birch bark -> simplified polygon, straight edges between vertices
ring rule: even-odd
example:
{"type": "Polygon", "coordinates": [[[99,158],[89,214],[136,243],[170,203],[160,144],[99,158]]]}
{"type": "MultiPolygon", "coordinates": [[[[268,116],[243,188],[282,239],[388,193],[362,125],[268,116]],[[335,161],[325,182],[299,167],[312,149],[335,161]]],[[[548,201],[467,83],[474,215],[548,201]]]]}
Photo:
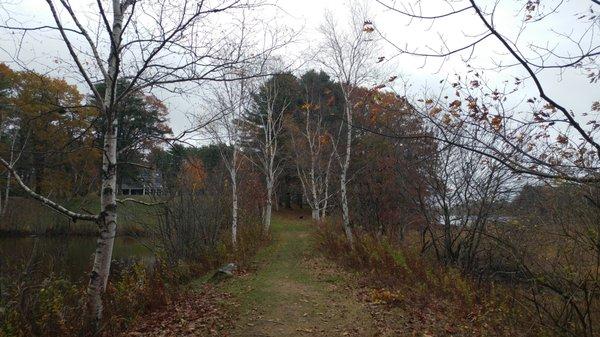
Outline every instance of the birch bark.
{"type": "Polygon", "coordinates": [[[231,169],[230,172],[232,187],[232,222],[231,226],[232,244],[235,247],[237,247],[238,218],[238,203],[237,180],[237,176],[238,154],[237,143],[234,146],[232,157],[232,167],[235,169],[231,169]]]}
{"type": "Polygon", "coordinates": [[[87,288],[88,300],[88,309],[94,323],[98,328],[101,321],[103,312],[102,295],[105,291],[109,275],[117,223],[117,145],[118,123],[114,103],[116,96],[116,80],[118,72],[119,62],[118,56],[122,33],[123,23],[123,9],[119,0],[112,0],[113,18],[111,37],[111,50],[108,61],[107,75],[105,79],[106,90],[105,90],[102,111],[107,117],[107,126],[104,137],[102,171],[101,194],[100,198],[101,210],[98,221],[99,231],[92,270],[87,288]]]}
{"type": "MultiPolygon", "coordinates": [[[[340,179],[340,190],[342,213],[343,228],[349,243],[351,247],[354,247],[354,239],[350,225],[350,218],[348,205],[347,184],[347,175],[350,164],[351,156],[352,130],[350,126],[352,122],[352,111],[347,105],[345,109],[347,124],[345,154],[343,163],[341,168],[340,179]]],[[[349,103],[347,99],[346,105],[349,103]]]]}
{"type": "Polygon", "coordinates": [[[326,14],[325,21],[320,30],[323,37],[323,51],[320,63],[335,76],[343,93],[344,109],[343,125],[346,129],[343,158],[336,148],[336,153],[340,166],[340,201],[342,212],[342,225],[349,243],[352,248],[355,241],[352,232],[348,202],[348,172],[350,167],[352,151],[353,105],[352,101],[355,88],[365,84],[369,80],[375,78],[375,72],[371,60],[373,55],[378,52],[376,38],[367,35],[374,31],[369,16],[367,4],[356,1],[350,1],[349,26],[345,29],[339,25],[330,13],[326,14]]]}

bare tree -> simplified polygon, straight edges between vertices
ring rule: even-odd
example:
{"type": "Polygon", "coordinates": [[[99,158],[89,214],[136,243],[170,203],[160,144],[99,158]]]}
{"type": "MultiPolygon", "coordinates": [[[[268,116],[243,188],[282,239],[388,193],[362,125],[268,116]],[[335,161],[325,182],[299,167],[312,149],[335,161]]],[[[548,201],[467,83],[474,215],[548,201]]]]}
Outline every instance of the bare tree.
{"type": "Polygon", "coordinates": [[[209,101],[210,106],[218,109],[216,122],[208,126],[207,130],[213,140],[218,143],[221,157],[229,174],[231,184],[232,200],[232,206],[231,233],[233,246],[237,247],[238,209],[238,173],[242,163],[241,142],[241,138],[242,134],[241,125],[244,114],[250,108],[252,103],[253,81],[243,76],[241,69],[237,77],[242,77],[242,79],[234,81],[225,81],[214,87],[213,96],[209,101]]]}
{"type": "MultiPolygon", "coordinates": [[[[501,218],[503,207],[510,196],[511,190],[517,185],[514,181],[514,176],[506,167],[482,155],[457,146],[439,142],[438,147],[432,157],[425,173],[426,190],[421,191],[417,199],[431,237],[431,244],[436,252],[436,256],[445,262],[461,266],[464,270],[471,271],[475,267],[480,253],[480,243],[486,238],[488,225],[495,223],[501,218]]],[[[466,132],[463,127],[458,133],[466,132]]]]}
{"type": "Polygon", "coordinates": [[[326,102],[311,102],[310,99],[302,106],[302,125],[294,125],[290,124],[288,128],[291,134],[296,170],[302,186],[303,191],[312,212],[312,219],[316,221],[322,220],[326,214],[327,201],[329,198],[329,184],[332,164],[334,157],[334,153],[327,128],[325,124],[321,107],[326,102]]]}
{"type": "Polygon", "coordinates": [[[469,64],[470,70],[450,83],[452,87],[441,90],[457,91],[457,96],[439,101],[433,97],[421,98],[434,103],[422,110],[425,114],[441,112],[449,106],[453,109],[453,120],[479,126],[482,132],[495,135],[486,138],[496,143],[478,142],[475,149],[515,171],[544,178],[558,178],[584,183],[598,180],[600,149],[597,139],[599,127],[598,116],[600,106],[594,97],[590,98],[589,109],[581,110],[563,104],[549,93],[550,84],[544,74],[552,72],[560,76],[584,73],[590,86],[598,82],[598,57],[600,53],[600,43],[596,33],[599,22],[597,1],[577,4],[581,15],[573,16],[567,33],[548,28],[549,33],[556,35],[550,39],[538,38],[532,40],[527,38],[527,32],[535,26],[542,26],[569,4],[565,2],[528,1],[518,4],[499,1],[486,3],[473,0],[463,1],[459,4],[442,0],[437,3],[442,11],[434,11],[433,7],[423,6],[421,1],[395,1],[377,0],[378,3],[409,22],[413,26],[421,24],[425,32],[435,24],[442,25],[453,19],[471,23],[461,46],[449,42],[442,32],[437,45],[412,46],[387,37],[387,32],[376,30],[400,54],[422,58],[427,62],[433,59],[441,60],[441,67],[453,56],[469,64]],[[475,67],[475,56],[497,49],[496,61],[491,67],[495,74],[512,70],[515,75],[505,84],[484,80],[487,66],[475,67]],[[509,30],[495,19],[502,10],[515,11],[514,29],[509,30]],[[532,88],[531,96],[522,98],[516,96],[532,88]]]}
{"type": "Polygon", "coordinates": [[[374,77],[372,65],[375,63],[373,59],[376,52],[376,42],[371,33],[373,29],[366,7],[357,2],[351,2],[350,13],[347,29],[342,29],[330,13],[326,14],[324,22],[320,29],[323,40],[323,44],[319,52],[319,63],[337,80],[343,93],[344,107],[344,120],[346,127],[345,138],[342,143],[344,148],[341,154],[337,149],[336,154],[340,167],[340,192],[343,227],[349,242],[353,247],[353,237],[349,212],[347,191],[348,179],[348,171],[351,163],[352,147],[352,126],[353,112],[352,99],[354,90],[374,77]]]}
{"type": "Polygon", "coordinates": [[[277,181],[278,176],[281,172],[281,159],[279,155],[280,142],[280,138],[284,129],[284,114],[292,102],[281,93],[277,77],[283,75],[275,75],[263,84],[258,94],[254,109],[253,118],[246,118],[245,122],[253,131],[256,136],[256,163],[262,172],[265,180],[266,192],[266,204],[263,213],[263,229],[266,234],[270,229],[272,213],[273,194],[277,181]]]}
{"type": "MultiPolygon", "coordinates": [[[[118,153],[125,150],[117,142],[119,103],[131,93],[158,88],[178,92],[184,91],[177,85],[192,82],[225,80],[220,76],[220,71],[247,61],[238,55],[223,57],[219,51],[229,47],[230,41],[218,38],[210,23],[219,19],[219,13],[227,13],[255,5],[249,2],[238,0],[223,1],[217,4],[184,0],[157,2],[145,2],[134,0],[113,0],[109,2],[97,1],[96,6],[97,21],[85,19],[90,8],[85,9],[85,15],[66,0],[46,0],[47,7],[54,20],[53,25],[34,27],[19,25],[2,24],[2,28],[26,34],[41,33],[47,31],[61,39],[70,58],[63,61],[70,65],[78,77],[91,93],[97,109],[106,122],[102,152],[102,175],[100,197],[100,213],[88,214],[71,210],[30,189],[19,176],[10,161],[0,157],[0,163],[5,166],[19,186],[31,197],[74,220],[85,220],[97,223],[99,232],[93,266],[88,287],[88,306],[90,314],[97,328],[102,317],[102,305],[101,296],[106,288],[117,224],[117,182],[116,171],[118,153]],[[127,86],[117,94],[117,84],[120,79],[127,80],[127,86]],[[97,84],[102,84],[105,89],[104,95],[99,92],[97,84]],[[98,22],[97,27],[90,27],[89,22],[98,22]]],[[[19,62],[19,52],[13,58],[19,62]]],[[[227,35],[232,32],[223,30],[222,34],[227,35]]],[[[232,31],[239,28],[232,24],[232,31]]]]}

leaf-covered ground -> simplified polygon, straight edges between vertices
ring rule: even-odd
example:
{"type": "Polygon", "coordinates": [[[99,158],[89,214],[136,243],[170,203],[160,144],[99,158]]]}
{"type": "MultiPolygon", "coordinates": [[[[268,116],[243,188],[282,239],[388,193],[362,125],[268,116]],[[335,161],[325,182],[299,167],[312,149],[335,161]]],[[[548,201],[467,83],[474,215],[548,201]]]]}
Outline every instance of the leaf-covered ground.
{"type": "Polygon", "coordinates": [[[292,336],[379,336],[367,307],[357,299],[357,290],[350,286],[353,276],[336,267],[334,263],[326,260],[312,250],[310,222],[297,215],[278,215],[273,222],[273,242],[258,255],[252,272],[240,272],[235,277],[216,286],[202,285],[182,295],[180,300],[175,301],[163,309],[137,321],[129,331],[123,335],[127,337],[140,336],[158,337],[185,336],[222,336],[241,337],[292,336]]]}
{"type": "Polygon", "coordinates": [[[463,336],[438,313],[420,309],[386,305],[385,293],[369,288],[359,274],[346,271],[316,252],[311,241],[311,223],[297,214],[279,215],[275,217],[272,230],[273,240],[269,246],[260,251],[251,270],[238,272],[236,276],[216,286],[202,284],[162,310],[140,320],[125,336],[129,337],[136,336],[217,336],[240,337],[302,336],[379,336],[383,337],[402,336],[463,336]]]}
{"type": "Polygon", "coordinates": [[[203,285],[199,290],[191,291],[181,295],[180,299],[174,301],[166,307],[138,320],[128,332],[123,334],[123,337],[179,337],[202,336],[224,336],[231,325],[231,317],[221,304],[225,302],[230,298],[229,294],[221,292],[208,285],[203,285]]]}

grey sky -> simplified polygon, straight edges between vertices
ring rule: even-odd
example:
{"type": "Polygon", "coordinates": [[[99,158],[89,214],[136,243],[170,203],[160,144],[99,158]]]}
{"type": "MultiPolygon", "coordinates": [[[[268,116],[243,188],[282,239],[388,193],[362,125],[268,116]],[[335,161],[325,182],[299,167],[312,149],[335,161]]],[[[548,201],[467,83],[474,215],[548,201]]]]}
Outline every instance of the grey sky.
{"type": "MultiPolygon", "coordinates": [[[[391,12],[373,0],[368,0],[372,19],[379,30],[388,38],[400,47],[424,52],[431,48],[440,48],[440,36],[444,37],[449,45],[459,47],[469,40],[465,36],[478,34],[484,29],[471,10],[458,16],[430,23],[412,20],[391,12]]],[[[324,11],[330,10],[343,25],[347,12],[348,0],[278,0],[275,6],[257,10],[252,14],[270,21],[274,25],[285,25],[299,33],[294,42],[283,51],[285,59],[295,61],[294,65],[298,67],[307,56],[313,56],[319,42],[318,28],[323,19],[324,11]]],[[[23,65],[54,76],[64,77],[74,84],[81,80],[69,72],[69,64],[63,67],[60,60],[68,57],[63,44],[54,33],[47,32],[43,34],[29,33],[22,40],[4,34],[0,39],[0,61],[6,62],[16,69],[20,69],[13,58],[17,54],[23,65]]],[[[411,80],[412,90],[417,91],[424,86],[434,86],[442,79],[451,77],[456,73],[464,74],[466,70],[462,60],[468,53],[451,57],[443,63],[438,59],[430,59],[424,65],[424,59],[408,55],[396,55],[386,68],[393,74],[401,74],[411,80]]],[[[567,1],[560,11],[537,24],[531,23],[519,40],[519,47],[525,47],[534,42],[539,44],[558,45],[560,51],[569,52],[575,46],[551,31],[577,34],[573,27],[576,20],[576,14],[587,11],[592,5],[591,1],[567,1]]],[[[556,97],[558,101],[577,112],[588,112],[592,101],[600,99],[598,84],[592,84],[577,71],[561,74],[555,71],[547,71],[541,75],[547,85],[548,92],[556,97]]],[[[5,0],[1,3],[4,9],[0,14],[1,23],[36,25],[52,23],[45,0],[5,0]]],[[[161,99],[165,100],[170,109],[170,118],[174,131],[179,132],[189,127],[195,114],[201,113],[201,91],[197,95],[182,97],[158,93],[161,99]]],[[[517,36],[518,24],[525,13],[516,11],[521,1],[502,1],[497,10],[496,23],[500,31],[510,37],[517,36]]],[[[497,41],[492,38],[478,47],[470,62],[475,67],[492,68],[494,63],[508,60],[497,41]]],[[[516,76],[523,77],[524,71],[516,67],[507,69],[499,74],[494,71],[488,71],[484,74],[491,82],[500,84],[502,80],[516,76]]],[[[442,0],[427,0],[422,12],[432,15],[444,12],[449,8],[442,0]]],[[[93,9],[87,0],[71,0],[79,10],[86,11],[93,9]]],[[[389,45],[384,43],[383,56],[390,58],[398,53],[389,45]]],[[[455,9],[464,7],[465,1],[454,1],[455,9]]],[[[598,37],[584,42],[599,45],[598,37]]],[[[90,12],[88,24],[93,25],[94,16],[90,12]]],[[[416,3],[412,1],[395,1],[406,4],[416,3]]],[[[304,70],[314,65],[309,63],[303,66],[304,70]]],[[[543,1],[549,5],[555,1],[543,1]]],[[[523,92],[523,97],[531,94],[523,92]]]]}

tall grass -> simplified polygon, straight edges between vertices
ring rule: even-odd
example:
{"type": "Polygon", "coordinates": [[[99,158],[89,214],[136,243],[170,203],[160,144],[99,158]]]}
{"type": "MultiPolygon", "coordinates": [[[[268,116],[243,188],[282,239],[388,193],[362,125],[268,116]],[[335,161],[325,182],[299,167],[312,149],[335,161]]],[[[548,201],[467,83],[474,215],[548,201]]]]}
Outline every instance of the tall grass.
{"type": "Polygon", "coordinates": [[[410,327],[411,332],[428,331],[437,336],[451,335],[468,336],[543,336],[547,334],[540,325],[536,324],[528,308],[514,301],[514,291],[500,284],[490,283],[481,284],[465,276],[457,269],[442,265],[433,259],[427,258],[409,245],[404,246],[394,245],[387,238],[357,231],[354,249],[350,248],[341,230],[341,226],[329,224],[321,224],[315,233],[317,248],[330,258],[347,268],[359,271],[363,278],[363,282],[370,290],[370,300],[376,303],[398,308],[408,317],[416,318],[410,327]]]}

